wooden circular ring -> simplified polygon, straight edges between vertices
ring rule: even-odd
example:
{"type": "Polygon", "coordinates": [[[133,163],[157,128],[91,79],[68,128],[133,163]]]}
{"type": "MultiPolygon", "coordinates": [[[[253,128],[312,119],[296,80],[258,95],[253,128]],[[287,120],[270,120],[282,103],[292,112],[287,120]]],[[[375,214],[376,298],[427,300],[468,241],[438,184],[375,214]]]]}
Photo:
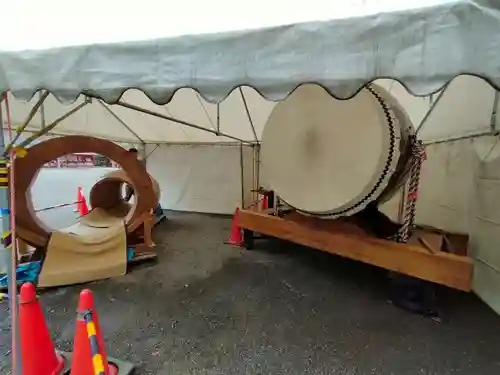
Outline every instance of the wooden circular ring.
{"type": "Polygon", "coordinates": [[[94,153],[104,155],[119,164],[125,171],[135,192],[135,203],[130,213],[125,219],[127,232],[133,231],[144,214],[154,208],[156,198],[150,177],[142,163],[138,160],[136,156],[113,142],[93,137],[75,135],[59,137],[42,142],[29,148],[26,156],[22,158],[17,158],[14,163],[15,179],[15,217],[17,236],[35,247],[43,247],[47,245],[52,230],[44,225],[36,216],[30,192],[31,186],[40,170],[46,163],[72,153],[94,153]]]}

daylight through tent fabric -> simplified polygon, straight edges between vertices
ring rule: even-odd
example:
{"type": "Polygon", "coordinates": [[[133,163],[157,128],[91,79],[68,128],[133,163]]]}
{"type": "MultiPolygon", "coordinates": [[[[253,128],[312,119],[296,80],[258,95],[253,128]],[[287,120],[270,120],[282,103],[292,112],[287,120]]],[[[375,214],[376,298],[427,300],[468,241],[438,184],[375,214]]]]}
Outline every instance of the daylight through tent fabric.
{"type": "Polygon", "coordinates": [[[71,102],[83,93],[103,100],[109,104],[117,102],[129,88],[140,89],[155,104],[166,104],[178,90],[187,87],[193,88],[208,102],[219,102],[241,85],[251,86],[268,100],[284,100],[299,84],[316,83],[321,85],[337,98],[348,98],[354,95],[367,83],[377,78],[391,77],[399,81],[415,95],[427,95],[437,91],[459,74],[470,74],[482,77],[496,87],[500,87],[500,71],[497,64],[500,54],[500,6],[484,0],[435,0],[432,5],[428,0],[422,8],[380,10],[377,14],[360,15],[356,13],[339,15],[334,8],[328,8],[321,20],[286,23],[286,18],[274,26],[219,32],[200,33],[143,40],[110,41],[105,44],[71,45],[71,40],[63,47],[49,49],[7,50],[0,52],[0,92],[9,91],[18,99],[29,100],[38,90],[47,89],[60,101],[71,102]]]}

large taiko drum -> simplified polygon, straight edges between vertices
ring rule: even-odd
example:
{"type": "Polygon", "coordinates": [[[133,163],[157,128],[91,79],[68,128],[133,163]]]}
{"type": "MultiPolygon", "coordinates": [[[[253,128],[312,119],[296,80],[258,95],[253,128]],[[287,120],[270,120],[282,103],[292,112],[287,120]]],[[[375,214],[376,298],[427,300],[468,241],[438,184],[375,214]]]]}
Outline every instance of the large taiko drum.
{"type": "Polygon", "coordinates": [[[371,202],[389,200],[406,180],[410,168],[413,127],[403,108],[391,94],[381,87],[373,84],[364,88],[354,97],[348,100],[336,100],[319,85],[307,84],[299,87],[285,100],[275,105],[262,134],[261,162],[264,180],[280,199],[301,213],[329,218],[351,215],[363,209],[371,202]]]}

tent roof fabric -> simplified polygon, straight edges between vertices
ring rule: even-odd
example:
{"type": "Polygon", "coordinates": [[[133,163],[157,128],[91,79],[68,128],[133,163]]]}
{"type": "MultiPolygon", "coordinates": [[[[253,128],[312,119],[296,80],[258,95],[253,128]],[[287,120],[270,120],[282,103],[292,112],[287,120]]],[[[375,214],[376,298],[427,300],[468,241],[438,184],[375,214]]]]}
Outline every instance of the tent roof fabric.
{"type": "Polygon", "coordinates": [[[0,92],[10,91],[17,99],[28,100],[39,90],[47,89],[61,102],[75,101],[81,93],[100,98],[109,104],[116,103],[127,89],[134,88],[141,90],[156,104],[164,104],[170,101],[176,91],[185,87],[194,88],[207,101],[218,102],[224,99],[237,87],[244,85],[253,87],[264,97],[271,100],[282,100],[300,84],[313,82],[321,85],[337,98],[350,98],[365,84],[377,78],[391,77],[399,81],[415,95],[427,95],[440,89],[456,76],[465,73],[483,77],[495,87],[500,87],[500,6],[484,0],[434,0],[431,6],[429,1],[421,1],[425,7],[361,15],[336,15],[332,9],[330,18],[323,16],[321,21],[286,23],[286,20],[255,29],[245,24],[245,30],[238,30],[180,35],[155,39],[115,41],[98,44],[70,44],[62,47],[43,49],[4,48],[0,55],[0,92]]]}

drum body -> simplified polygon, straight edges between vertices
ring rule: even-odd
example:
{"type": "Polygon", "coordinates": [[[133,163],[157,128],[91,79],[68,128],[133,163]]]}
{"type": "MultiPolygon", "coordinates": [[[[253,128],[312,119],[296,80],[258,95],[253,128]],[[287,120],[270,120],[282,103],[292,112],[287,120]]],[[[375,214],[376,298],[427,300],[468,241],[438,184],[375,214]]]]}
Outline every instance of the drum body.
{"type": "Polygon", "coordinates": [[[348,216],[360,211],[371,202],[389,200],[406,180],[409,172],[411,159],[411,138],[414,129],[403,108],[391,94],[381,87],[373,84],[364,88],[350,100],[336,100],[319,85],[307,84],[299,87],[284,101],[277,104],[269,117],[262,135],[261,158],[263,178],[280,199],[301,213],[329,218],[348,216]]]}

